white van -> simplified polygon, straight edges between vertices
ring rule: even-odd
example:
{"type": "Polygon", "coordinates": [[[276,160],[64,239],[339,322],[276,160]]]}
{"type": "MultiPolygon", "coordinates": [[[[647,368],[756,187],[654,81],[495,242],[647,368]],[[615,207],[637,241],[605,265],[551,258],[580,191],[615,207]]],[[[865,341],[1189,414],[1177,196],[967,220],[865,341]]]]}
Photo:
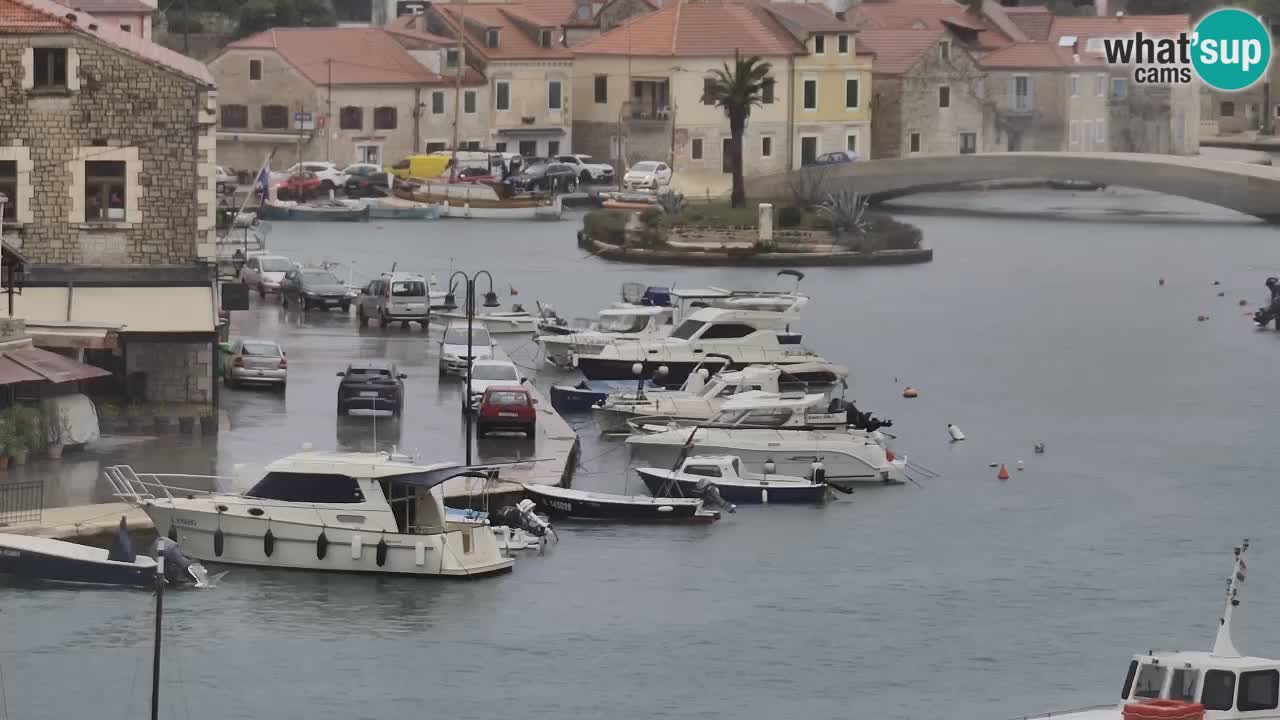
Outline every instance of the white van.
{"type": "Polygon", "coordinates": [[[366,325],[369,320],[376,319],[381,328],[398,321],[405,325],[411,322],[419,322],[424,332],[428,330],[430,310],[430,299],[427,281],[421,273],[388,272],[375,279],[362,289],[357,305],[357,318],[360,326],[366,325]]]}

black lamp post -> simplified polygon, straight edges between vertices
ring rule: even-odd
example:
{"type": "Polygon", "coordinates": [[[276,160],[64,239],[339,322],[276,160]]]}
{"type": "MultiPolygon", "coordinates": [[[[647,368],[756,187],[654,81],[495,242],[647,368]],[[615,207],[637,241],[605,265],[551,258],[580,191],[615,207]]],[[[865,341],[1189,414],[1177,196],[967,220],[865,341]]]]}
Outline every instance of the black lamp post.
{"type": "Polygon", "coordinates": [[[465,311],[467,322],[467,347],[465,384],[462,399],[465,422],[465,465],[472,464],[472,431],[471,386],[473,358],[472,341],[472,334],[475,309],[475,286],[481,274],[488,278],[489,288],[485,294],[483,306],[489,308],[499,307],[497,296],[493,290],[491,274],[486,270],[481,270],[470,276],[462,271],[455,271],[449,278],[449,292],[445,295],[444,308],[450,311],[457,309],[455,293],[455,278],[460,275],[465,285],[465,311]]]}

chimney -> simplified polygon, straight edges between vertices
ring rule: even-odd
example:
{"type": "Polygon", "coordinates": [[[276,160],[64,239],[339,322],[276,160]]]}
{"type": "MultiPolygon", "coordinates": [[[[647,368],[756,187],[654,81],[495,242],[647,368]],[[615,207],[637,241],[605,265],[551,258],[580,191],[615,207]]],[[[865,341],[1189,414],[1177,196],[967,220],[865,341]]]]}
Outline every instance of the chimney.
{"type": "Polygon", "coordinates": [[[1124,11],[1118,11],[1115,13],[1115,17],[1119,18],[1123,18],[1125,15],[1124,11]]]}

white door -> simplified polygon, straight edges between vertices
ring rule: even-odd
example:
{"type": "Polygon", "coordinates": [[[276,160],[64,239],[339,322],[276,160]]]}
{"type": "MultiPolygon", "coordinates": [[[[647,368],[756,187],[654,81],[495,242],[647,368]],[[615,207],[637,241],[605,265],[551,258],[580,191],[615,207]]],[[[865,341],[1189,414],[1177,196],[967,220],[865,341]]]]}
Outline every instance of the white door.
{"type": "Polygon", "coordinates": [[[382,149],[380,145],[356,145],[356,154],[354,162],[359,163],[365,163],[378,165],[382,165],[382,149]]]}

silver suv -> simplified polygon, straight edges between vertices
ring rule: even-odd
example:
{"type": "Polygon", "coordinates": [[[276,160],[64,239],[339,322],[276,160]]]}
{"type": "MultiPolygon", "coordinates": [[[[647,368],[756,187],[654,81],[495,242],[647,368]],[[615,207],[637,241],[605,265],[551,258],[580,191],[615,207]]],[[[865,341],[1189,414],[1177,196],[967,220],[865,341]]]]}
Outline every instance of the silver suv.
{"type": "Polygon", "coordinates": [[[408,322],[419,322],[424,332],[428,330],[430,307],[428,283],[420,273],[395,272],[385,273],[362,289],[357,302],[357,318],[360,326],[364,326],[369,320],[377,320],[381,328],[398,321],[407,326],[408,322]]]}

